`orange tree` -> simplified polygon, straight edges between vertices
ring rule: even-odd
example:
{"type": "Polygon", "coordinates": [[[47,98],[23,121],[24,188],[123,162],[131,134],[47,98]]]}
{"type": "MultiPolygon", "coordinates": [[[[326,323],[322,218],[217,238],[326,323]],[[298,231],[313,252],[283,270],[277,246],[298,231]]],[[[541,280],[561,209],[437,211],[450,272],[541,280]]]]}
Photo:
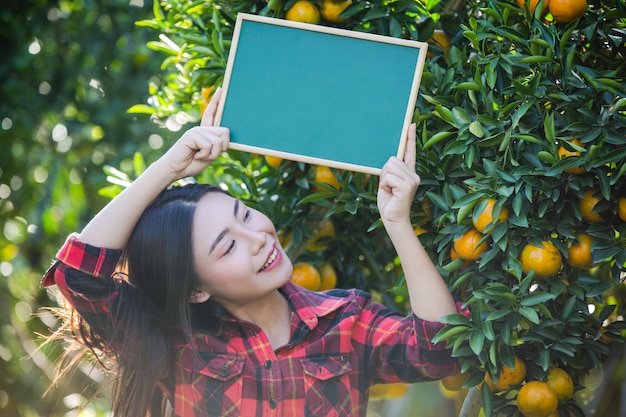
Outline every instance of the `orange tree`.
{"type": "MultiPolygon", "coordinates": [[[[214,87],[222,82],[237,12],[246,12],[276,17],[301,16],[329,26],[431,42],[414,116],[418,126],[418,167],[422,180],[413,211],[416,230],[454,293],[471,311],[470,317],[451,315],[439,338],[448,340],[460,360],[471,399],[461,412],[469,415],[477,397],[486,415],[520,415],[537,402],[531,387],[547,385],[549,370],[559,367],[572,380],[576,393],[556,392],[560,415],[584,416],[587,399],[583,394],[586,374],[600,366],[622,338],[625,287],[622,281],[626,268],[626,227],[621,200],[626,192],[626,6],[621,2],[572,0],[435,2],[398,0],[342,1],[249,0],[208,2],[173,0],[154,2],[154,18],[137,23],[157,31],[160,38],[149,45],[165,55],[161,77],[150,84],[151,103],[136,106],[130,111],[151,114],[157,122],[174,127],[197,119],[214,87]],[[525,373],[501,390],[482,382],[485,377],[497,384],[502,370],[513,370],[521,359],[525,373]],[[454,249],[467,246],[468,234],[479,238],[464,260],[454,249]],[[518,401],[518,391],[531,381],[544,384],[531,384],[518,401]],[[327,10],[318,16],[310,10],[327,10]]],[[[397,262],[377,219],[375,200],[376,180],[358,173],[333,171],[338,183],[315,181],[315,166],[232,151],[196,179],[222,182],[235,194],[266,212],[276,222],[294,262],[329,263],[337,270],[338,285],[365,288],[389,305],[406,309],[406,294],[397,262]],[[306,248],[326,221],[332,221],[336,233],[320,251],[306,248]]],[[[555,407],[539,402],[536,416],[555,407]]]]}

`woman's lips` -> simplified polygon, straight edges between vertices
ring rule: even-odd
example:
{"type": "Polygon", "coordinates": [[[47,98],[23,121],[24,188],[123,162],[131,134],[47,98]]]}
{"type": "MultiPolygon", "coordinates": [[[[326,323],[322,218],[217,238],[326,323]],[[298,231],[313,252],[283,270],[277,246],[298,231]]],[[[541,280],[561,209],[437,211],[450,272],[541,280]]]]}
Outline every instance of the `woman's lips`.
{"type": "Polygon", "coordinates": [[[259,273],[267,271],[272,269],[279,264],[282,257],[281,253],[276,246],[277,245],[274,245],[264,265],[260,268],[259,273]]]}

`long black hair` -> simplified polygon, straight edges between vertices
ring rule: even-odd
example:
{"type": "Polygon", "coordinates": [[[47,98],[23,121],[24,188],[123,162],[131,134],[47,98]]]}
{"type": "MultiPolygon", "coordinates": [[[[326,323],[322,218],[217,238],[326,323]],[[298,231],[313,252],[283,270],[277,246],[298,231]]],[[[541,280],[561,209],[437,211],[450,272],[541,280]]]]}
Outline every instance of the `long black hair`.
{"type": "Polygon", "coordinates": [[[113,359],[116,373],[113,392],[113,413],[119,417],[153,417],[164,415],[166,407],[163,395],[156,384],[166,376],[174,358],[174,346],[182,342],[190,342],[195,331],[218,332],[224,310],[211,300],[200,304],[189,304],[190,296],[199,283],[194,264],[192,241],[193,220],[198,201],[209,192],[227,192],[216,186],[203,184],[189,184],[182,186],[174,186],[165,190],[146,208],[134,229],[121,257],[120,268],[124,272],[129,285],[122,285],[123,290],[111,311],[111,316],[97,322],[72,314],[74,323],[72,329],[78,340],[100,358],[113,359]]]}

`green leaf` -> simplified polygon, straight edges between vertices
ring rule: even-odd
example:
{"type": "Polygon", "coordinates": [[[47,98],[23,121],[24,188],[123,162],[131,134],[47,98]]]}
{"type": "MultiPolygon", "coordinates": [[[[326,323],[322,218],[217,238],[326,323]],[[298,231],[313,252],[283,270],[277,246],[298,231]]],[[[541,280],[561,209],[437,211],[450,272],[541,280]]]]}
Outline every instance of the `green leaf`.
{"type": "Polygon", "coordinates": [[[452,339],[453,337],[470,331],[470,328],[463,326],[446,326],[437,333],[432,339],[432,343],[438,343],[445,340],[452,339]]]}
{"type": "Polygon", "coordinates": [[[475,120],[470,123],[469,128],[470,132],[475,136],[479,138],[485,137],[484,136],[485,132],[480,121],[476,120],[475,120]]]}
{"type": "Polygon", "coordinates": [[[398,20],[393,17],[389,19],[389,31],[392,37],[396,37],[397,38],[401,37],[402,33],[402,28],[398,20]]]}
{"type": "Polygon", "coordinates": [[[127,113],[134,114],[153,114],[156,112],[156,108],[152,107],[152,106],[140,104],[138,104],[131,106],[127,111],[127,113]]]}
{"type": "Polygon", "coordinates": [[[454,107],[452,111],[452,115],[454,119],[458,126],[469,124],[471,120],[468,114],[463,108],[459,107],[454,107]]]}
{"type": "Polygon", "coordinates": [[[455,325],[466,326],[471,327],[471,323],[468,318],[463,315],[459,313],[454,313],[456,314],[450,314],[445,316],[441,318],[442,323],[444,323],[450,325],[455,325]]]}
{"type": "Polygon", "coordinates": [[[521,301],[521,305],[528,307],[543,303],[550,300],[552,300],[557,297],[550,293],[540,292],[536,292],[531,294],[524,296],[521,301]]]}
{"type": "Polygon", "coordinates": [[[552,62],[553,58],[541,55],[535,55],[531,56],[528,56],[523,58],[518,62],[525,63],[537,63],[548,62],[552,62]]]}
{"type": "Polygon", "coordinates": [[[519,310],[519,313],[531,322],[538,325],[540,322],[539,318],[536,311],[533,309],[529,307],[524,307],[519,310]]]}
{"type": "Polygon", "coordinates": [[[441,105],[436,105],[435,108],[436,113],[438,114],[440,118],[449,123],[455,126],[456,126],[454,116],[453,118],[452,112],[451,110],[441,105]]]}
{"type": "Polygon", "coordinates": [[[483,384],[481,390],[480,388],[481,395],[482,407],[483,411],[486,416],[491,416],[493,412],[492,411],[492,394],[487,384],[483,384]]]}
{"type": "Polygon", "coordinates": [[[441,132],[439,132],[435,133],[432,137],[425,142],[423,146],[423,150],[426,150],[440,142],[455,134],[455,132],[445,131],[441,132]]]}
{"type": "Polygon", "coordinates": [[[450,208],[444,199],[439,195],[429,191],[427,191],[426,194],[429,199],[433,204],[439,208],[444,211],[448,211],[450,208]]]}
{"type": "Polygon", "coordinates": [[[475,354],[479,355],[483,348],[485,338],[483,333],[482,330],[477,329],[473,331],[472,332],[470,336],[469,343],[470,347],[475,354]]]}
{"type": "Polygon", "coordinates": [[[494,330],[493,331],[493,326],[491,321],[487,321],[483,323],[482,322],[482,326],[485,337],[486,338],[491,341],[495,340],[496,336],[494,330]]]}
{"type": "Polygon", "coordinates": [[[361,20],[365,22],[376,19],[381,19],[379,18],[387,17],[388,15],[387,11],[384,9],[371,8],[371,9],[367,11],[361,20]]]}
{"type": "Polygon", "coordinates": [[[486,317],[485,321],[493,321],[498,320],[511,314],[513,313],[510,310],[502,309],[501,310],[497,310],[492,312],[486,317]]]}
{"type": "Polygon", "coordinates": [[[538,358],[538,363],[544,371],[548,371],[546,370],[551,366],[550,355],[550,351],[547,349],[539,349],[537,350],[538,358]]]}
{"type": "Polygon", "coordinates": [[[463,82],[456,84],[454,88],[460,90],[461,90],[482,91],[482,87],[478,84],[474,82],[463,82]]]}

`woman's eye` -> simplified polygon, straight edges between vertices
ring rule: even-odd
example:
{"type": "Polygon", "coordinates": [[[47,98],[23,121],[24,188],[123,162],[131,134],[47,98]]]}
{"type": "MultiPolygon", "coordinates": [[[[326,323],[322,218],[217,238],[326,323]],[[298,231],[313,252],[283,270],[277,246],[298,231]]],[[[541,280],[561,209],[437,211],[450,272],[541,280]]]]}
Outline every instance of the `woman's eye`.
{"type": "Polygon", "coordinates": [[[235,244],[235,242],[236,241],[232,240],[229,245],[227,249],[224,254],[224,255],[228,255],[234,248],[235,244]]]}
{"type": "Polygon", "coordinates": [[[250,220],[248,219],[250,218],[252,214],[251,210],[247,210],[244,215],[243,218],[244,221],[250,220]]]}

